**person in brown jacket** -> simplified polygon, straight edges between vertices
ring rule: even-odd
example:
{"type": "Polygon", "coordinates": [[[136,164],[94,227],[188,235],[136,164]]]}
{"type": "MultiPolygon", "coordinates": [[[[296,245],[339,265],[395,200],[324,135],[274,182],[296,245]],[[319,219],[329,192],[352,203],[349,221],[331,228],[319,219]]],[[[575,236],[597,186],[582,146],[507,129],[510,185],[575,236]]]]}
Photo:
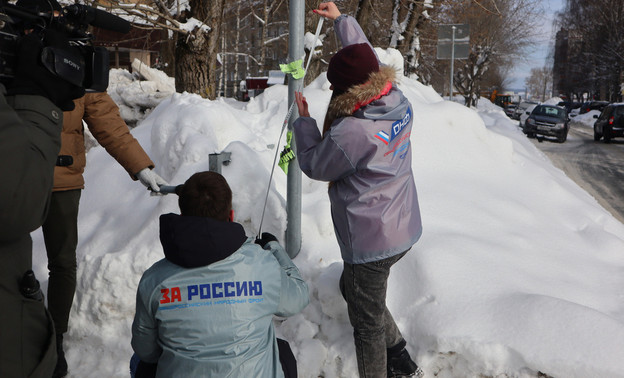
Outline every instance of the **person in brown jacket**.
{"type": "Polygon", "coordinates": [[[63,114],[64,119],[61,137],[61,147],[54,173],[53,191],[48,214],[42,226],[44,240],[48,258],[49,280],[48,291],[48,307],[55,325],[58,359],[53,378],[67,376],[68,368],[63,349],[63,335],[68,329],[68,321],[76,286],[76,268],[77,224],[79,201],[84,184],[83,174],[86,162],[83,119],[95,138],[106,150],[128,173],[133,180],[138,180],[153,192],[159,192],[159,186],[166,185],[166,181],[152,171],[154,164],[135,138],[130,133],[128,127],[121,117],[118,107],[106,92],[90,92],[81,98],[74,100],[75,110],[63,114]]]}

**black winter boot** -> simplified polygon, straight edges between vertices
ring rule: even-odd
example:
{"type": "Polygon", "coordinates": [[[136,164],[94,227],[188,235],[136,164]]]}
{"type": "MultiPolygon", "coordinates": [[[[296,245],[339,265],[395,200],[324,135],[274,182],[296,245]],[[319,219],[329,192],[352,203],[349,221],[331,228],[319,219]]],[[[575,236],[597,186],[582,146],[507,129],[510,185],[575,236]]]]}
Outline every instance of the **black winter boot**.
{"type": "Polygon", "coordinates": [[[52,378],[61,378],[67,376],[68,372],[68,365],[64,355],[63,344],[63,334],[57,334],[56,337],[57,355],[58,355],[57,359],[57,363],[53,373],[52,378]]]}
{"type": "Polygon", "coordinates": [[[423,377],[424,373],[411,358],[408,352],[405,348],[406,343],[404,340],[395,346],[387,349],[387,378],[412,377],[423,377]]]}

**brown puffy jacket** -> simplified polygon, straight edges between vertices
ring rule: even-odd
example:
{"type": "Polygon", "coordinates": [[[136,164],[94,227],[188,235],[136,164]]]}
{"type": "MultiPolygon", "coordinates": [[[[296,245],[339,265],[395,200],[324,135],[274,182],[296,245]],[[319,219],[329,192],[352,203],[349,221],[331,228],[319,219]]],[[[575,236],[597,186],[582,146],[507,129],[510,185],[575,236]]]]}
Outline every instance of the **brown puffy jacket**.
{"type": "Polygon", "coordinates": [[[124,167],[134,181],[138,178],[134,175],[146,167],[153,168],[154,164],[135,138],[130,133],[128,127],[121,117],[117,106],[109,95],[105,92],[88,93],[80,99],[74,100],[75,108],[72,112],[64,112],[64,117],[60,155],[70,155],[73,159],[73,164],[66,166],[56,166],[54,173],[54,186],[53,191],[60,191],[85,188],[83,174],[86,163],[83,121],[84,120],[92,134],[102,147],[124,167]]]}

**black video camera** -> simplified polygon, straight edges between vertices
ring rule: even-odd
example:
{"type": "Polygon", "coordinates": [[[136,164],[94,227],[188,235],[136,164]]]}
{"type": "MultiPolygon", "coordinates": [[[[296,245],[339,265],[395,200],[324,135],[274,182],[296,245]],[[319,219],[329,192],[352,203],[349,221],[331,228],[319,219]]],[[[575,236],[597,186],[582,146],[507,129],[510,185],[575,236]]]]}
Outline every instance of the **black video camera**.
{"type": "Polygon", "coordinates": [[[6,0],[0,0],[0,81],[7,83],[13,78],[15,69],[16,61],[17,40],[27,32],[39,33],[42,35],[47,28],[53,28],[63,33],[69,41],[70,48],[44,47],[41,56],[41,62],[49,71],[75,85],[83,88],[87,91],[105,91],[108,85],[109,75],[109,54],[105,48],[92,46],[93,35],[87,32],[88,25],[126,34],[130,29],[130,23],[123,19],[107,12],[85,5],[75,4],[54,10],[51,4],[46,10],[38,7],[23,7],[11,4],[6,0]]]}

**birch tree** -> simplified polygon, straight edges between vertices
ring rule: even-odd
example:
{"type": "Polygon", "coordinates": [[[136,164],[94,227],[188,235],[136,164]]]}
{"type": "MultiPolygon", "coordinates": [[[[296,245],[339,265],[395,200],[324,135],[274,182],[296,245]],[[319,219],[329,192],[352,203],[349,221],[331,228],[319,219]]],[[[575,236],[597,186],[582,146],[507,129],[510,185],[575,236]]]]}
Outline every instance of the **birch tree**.
{"type": "Polygon", "coordinates": [[[253,7],[252,10],[254,17],[259,21],[261,29],[261,35],[260,56],[258,59],[260,66],[260,71],[266,71],[266,55],[268,46],[278,41],[283,40],[288,36],[288,32],[283,33],[271,38],[270,39],[268,34],[271,26],[279,23],[288,24],[284,21],[280,21],[278,17],[274,17],[285,11],[285,7],[281,8],[285,0],[262,0],[259,16],[253,7]]]}

